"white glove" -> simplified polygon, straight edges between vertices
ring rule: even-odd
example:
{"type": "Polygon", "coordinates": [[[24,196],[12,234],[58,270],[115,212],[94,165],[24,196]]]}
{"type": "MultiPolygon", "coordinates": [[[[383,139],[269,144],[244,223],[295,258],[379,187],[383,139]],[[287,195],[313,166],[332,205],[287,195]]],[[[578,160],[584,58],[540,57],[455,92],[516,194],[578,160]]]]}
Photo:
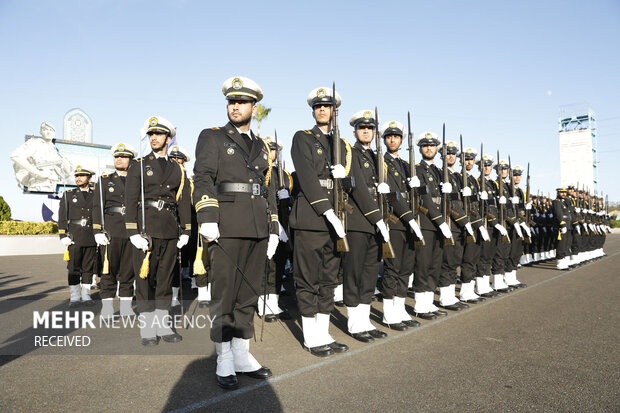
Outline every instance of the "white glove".
{"type": "Polygon", "coordinates": [[[546,227],[542,227],[544,233],[545,232],[546,233],[547,232],[547,228],[546,227]]]}
{"type": "Polygon", "coordinates": [[[414,233],[419,240],[423,240],[423,236],[421,232],[421,230],[416,220],[414,219],[413,219],[408,222],[408,223],[414,233]]]}
{"type": "Polygon", "coordinates": [[[505,196],[500,196],[499,201],[500,204],[506,204],[507,202],[507,200],[505,196]]]}
{"type": "Polygon", "coordinates": [[[527,210],[531,210],[532,208],[532,202],[529,202],[525,204],[525,209],[527,210]]]}
{"type": "Polygon", "coordinates": [[[442,193],[451,193],[452,191],[452,187],[451,183],[447,182],[443,183],[442,182],[441,187],[442,193]]]}
{"type": "Polygon", "coordinates": [[[464,187],[462,191],[462,195],[465,197],[468,197],[472,195],[471,188],[467,186],[465,187],[464,187]]]}
{"type": "Polygon", "coordinates": [[[567,229],[568,228],[564,227],[562,228],[561,229],[561,233],[563,234],[567,233],[567,229]]]}
{"type": "Polygon", "coordinates": [[[380,194],[385,194],[390,193],[390,189],[388,184],[386,183],[381,183],[377,185],[377,192],[380,194]]]}
{"type": "Polygon", "coordinates": [[[184,247],[188,243],[189,239],[189,235],[183,234],[182,235],[181,234],[177,243],[177,248],[180,249],[184,247]]]}
{"type": "Polygon", "coordinates": [[[279,236],[276,234],[270,234],[269,237],[267,248],[267,256],[268,260],[271,260],[275,253],[279,242],[279,236]]]}
{"type": "Polygon", "coordinates": [[[472,236],[474,236],[474,232],[472,227],[470,223],[469,222],[465,224],[465,228],[468,233],[472,236]]]}
{"type": "Polygon", "coordinates": [[[525,222],[523,222],[520,224],[526,233],[529,238],[531,238],[531,231],[530,229],[525,222]]]}
{"type": "Polygon", "coordinates": [[[575,212],[578,213],[582,212],[581,211],[581,208],[577,207],[576,209],[575,207],[575,212]]]}
{"type": "Polygon", "coordinates": [[[67,237],[64,237],[60,239],[61,244],[66,247],[67,246],[74,244],[74,243],[71,238],[67,237]]]}
{"type": "Polygon", "coordinates": [[[336,215],[333,209],[326,210],[323,214],[329,222],[339,238],[344,238],[346,235],[346,233],[341,222],[336,215]]]}
{"type": "Polygon", "coordinates": [[[580,235],[581,235],[581,230],[579,225],[577,225],[576,228],[577,233],[580,235]]]}
{"type": "Polygon", "coordinates": [[[377,228],[381,234],[384,241],[385,242],[389,242],[390,237],[389,236],[389,231],[384,221],[383,220],[379,220],[376,224],[377,228]]]}
{"type": "Polygon", "coordinates": [[[346,172],[345,168],[342,165],[338,164],[337,165],[333,165],[331,168],[332,172],[332,177],[336,179],[341,179],[346,177],[346,172]]]}
{"type": "Polygon", "coordinates": [[[539,234],[539,229],[536,227],[532,227],[532,229],[531,229],[534,234],[537,235],[539,234]]]}
{"type": "Polygon", "coordinates": [[[511,198],[511,202],[514,204],[518,204],[519,202],[519,197],[515,196],[511,198]]]}
{"type": "Polygon", "coordinates": [[[416,176],[412,176],[414,177],[408,178],[408,184],[410,188],[417,188],[421,186],[421,184],[419,178],[416,176]]]}
{"type": "Polygon", "coordinates": [[[523,236],[520,225],[518,224],[513,226],[519,238],[523,238],[523,236]]]}
{"type": "Polygon", "coordinates": [[[277,191],[276,196],[277,194],[277,199],[281,200],[286,199],[287,199],[290,197],[289,193],[287,189],[283,188],[283,189],[277,191]]]}
{"type": "Polygon", "coordinates": [[[279,227],[279,239],[280,241],[285,243],[289,240],[288,235],[287,235],[285,230],[280,223],[278,223],[279,227]]]}
{"type": "Polygon", "coordinates": [[[148,240],[138,234],[137,234],[130,236],[130,242],[138,249],[145,251],[148,249],[148,240]]]}
{"type": "Polygon", "coordinates": [[[446,239],[448,239],[452,238],[452,233],[449,226],[444,221],[439,227],[443,235],[446,239]]]}
{"type": "Polygon", "coordinates": [[[588,224],[591,230],[594,231],[595,231],[595,228],[593,224],[588,224]]]}
{"type": "Polygon", "coordinates": [[[482,226],[478,228],[484,241],[488,241],[490,240],[488,232],[484,226],[482,226]]]}
{"type": "Polygon", "coordinates": [[[480,199],[483,200],[488,200],[488,193],[485,191],[481,191],[480,194],[480,199]]]}
{"type": "Polygon", "coordinates": [[[493,226],[499,231],[501,235],[506,236],[508,236],[508,234],[506,230],[503,226],[498,223],[493,226]]]}
{"type": "Polygon", "coordinates": [[[95,233],[94,236],[96,242],[98,246],[103,246],[109,244],[109,241],[107,237],[104,233],[95,233]]]}
{"type": "Polygon", "coordinates": [[[219,227],[217,223],[202,223],[199,228],[199,232],[202,236],[206,238],[208,242],[216,241],[220,236],[219,227]]]}

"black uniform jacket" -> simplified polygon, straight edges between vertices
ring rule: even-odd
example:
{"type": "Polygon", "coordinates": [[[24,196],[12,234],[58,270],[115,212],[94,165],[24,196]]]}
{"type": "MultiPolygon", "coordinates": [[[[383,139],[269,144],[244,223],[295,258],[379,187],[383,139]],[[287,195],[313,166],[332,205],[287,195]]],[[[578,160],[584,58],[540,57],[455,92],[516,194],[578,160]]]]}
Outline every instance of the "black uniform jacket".
{"type": "Polygon", "coordinates": [[[226,126],[205,129],[200,133],[196,148],[196,159],[194,167],[194,187],[193,202],[196,210],[198,223],[218,223],[221,238],[267,238],[270,233],[279,234],[278,217],[274,181],[276,177],[272,175],[269,147],[262,139],[255,137],[251,131],[252,147],[248,148],[246,142],[233,124],[229,122],[226,126]],[[242,184],[241,186],[254,189],[254,193],[230,191],[232,184],[242,184]]]}
{"type": "Polygon", "coordinates": [[[59,229],[59,235],[61,239],[70,234],[72,239],[77,246],[95,246],[96,244],[93,233],[92,224],[93,194],[93,190],[82,191],[78,188],[67,190],[60,201],[58,225],[59,229]]]}
{"type": "Polygon", "coordinates": [[[462,185],[460,175],[454,171],[448,170],[448,174],[449,180],[452,186],[452,192],[449,194],[451,211],[451,230],[454,232],[460,232],[469,221],[469,218],[467,217],[463,208],[462,193],[461,194],[462,185]]]}
{"type": "Polygon", "coordinates": [[[409,192],[409,187],[407,181],[409,170],[409,163],[398,157],[395,157],[388,153],[385,153],[384,157],[387,169],[386,179],[391,191],[397,195],[390,200],[391,212],[400,220],[397,222],[390,222],[390,229],[404,231],[409,228],[409,221],[415,218],[410,201],[409,192]]]}
{"type": "Polygon", "coordinates": [[[353,212],[347,217],[347,231],[353,231],[371,233],[375,234],[375,224],[382,219],[379,208],[376,187],[378,180],[375,160],[376,156],[370,149],[365,149],[362,144],[356,141],[352,151],[352,165],[351,169],[355,182],[355,187],[352,188],[351,195],[353,212]]]}
{"type": "MultiPolygon", "coordinates": [[[[487,221],[487,227],[491,227],[497,224],[498,214],[497,204],[498,188],[496,182],[486,176],[484,186],[486,187],[481,189],[481,191],[486,191],[488,199],[479,201],[484,203],[484,209],[485,217],[487,221]]],[[[478,177],[478,184],[480,188],[482,184],[482,180],[478,177]]]]}
{"type": "Polygon", "coordinates": [[[420,227],[425,230],[436,230],[441,224],[445,222],[441,212],[441,172],[434,164],[430,164],[423,160],[416,165],[416,173],[420,181],[420,188],[418,188],[420,196],[420,205],[429,211],[425,214],[420,214],[420,227]]]}
{"type": "Polygon", "coordinates": [[[552,201],[553,209],[553,216],[556,228],[563,229],[561,228],[566,228],[569,230],[573,229],[572,222],[572,218],[570,212],[569,203],[568,199],[558,198],[552,201]]]}
{"type": "Polygon", "coordinates": [[[95,186],[93,204],[93,232],[99,233],[105,230],[111,238],[128,238],[123,213],[118,211],[118,207],[124,210],[125,202],[125,183],[126,177],[121,176],[116,172],[109,175],[103,174],[95,186]],[[104,226],[101,221],[102,214],[101,199],[103,203],[104,226]]]}
{"type": "Polygon", "coordinates": [[[141,183],[141,169],[143,174],[144,188],[146,234],[154,238],[165,239],[173,239],[178,237],[179,233],[190,235],[191,227],[191,187],[186,184],[185,169],[173,160],[165,158],[157,159],[152,151],[149,155],[131,162],[128,172],[125,188],[126,214],[124,219],[128,237],[142,232],[141,183]],[[160,201],[161,209],[149,205],[149,203],[160,201]]]}
{"type": "MultiPolygon", "coordinates": [[[[462,197],[463,201],[463,210],[465,210],[465,202],[469,204],[468,218],[472,226],[476,230],[482,226],[483,221],[480,214],[480,203],[479,196],[480,190],[478,181],[468,172],[466,172],[467,185],[471,191],[471,197],[462,197]]],[[[463,188],[462,179],[462,173],[457,173],[456,177],[460,187],[463,188]]]]}
{"type": "MultiPolygon", "coordinates": [[[[291,155],[296,172],[296,180],[299,184],[299,188],[295,188],[297,195],[291,212],[289,224],[292,229],[329,232],[329,225],[322,213],[334,208],[333,203],[334,192],[330,183],[332,177],[330,167],[333,163],[332,150],[333,141],[331,136],[325,135],[319,127],[315,126],[310,130],[301,130],[296,132],[293,138],[291,150],[291,155]]],[[[350,144],[345,140],[341,139],[339,143],[341,154],[340,164],[344,166],[347,172],[347,177],[351,173],[352,151],[350,144]]]]}

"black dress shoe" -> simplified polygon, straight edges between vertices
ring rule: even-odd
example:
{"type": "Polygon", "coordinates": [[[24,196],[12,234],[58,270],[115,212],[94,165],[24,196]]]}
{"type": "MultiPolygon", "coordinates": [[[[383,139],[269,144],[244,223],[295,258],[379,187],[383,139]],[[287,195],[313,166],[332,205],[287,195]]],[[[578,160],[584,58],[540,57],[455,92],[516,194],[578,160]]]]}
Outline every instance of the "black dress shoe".
{"type": "Polygon", "coordinates": [[[310,348],[306,348],[310,351],[311,354],[316,356],[319,357],[325,357],[330,356],[334,354],[334,351],[330,346],[326,345],[322,345],[324,346],[319,346],[310,348]]]}
{"type": "Polygon", "coordinates": [[[478,298],[466,300],[461,300],[461,303],[476,304],[483,302],[485,299],[482,297],[478,297],[478,298]]]}
{"type": "Polygon", "coordinates": [[[278,319],[278,315],[274,314],[268,314],[264,316],[265,322],[270,323],[276,322],[278,319]]]}
{"type": "Polygon", "coordinates": [[[76,308],[80,307],[82,303],[79,301],[70,301],[68,307],[71,308],[76,308]]]}
{"type": "Polygon", "coordinates": [[[335,306],[340,307],[344,307],[345,305],[343,301],[335,301],[335,306]]]}
{"type": "Polygon", "coordinates": [[[243,374],[252,378],[257,379],[266,379],[272,376],[272,374],[271,370],[265,367],[261,367],[261,368],[255,371],[249,372],[235,372],[238,374],[243,374]]]}
{"type": "Polygon", "coordinates": [[[516,289],[520,288],[524,288],[528,286],[527,285],[523,283],[517,283],[519,284],[514,284],[509,286],[512,287],[516,289]]]}
{"type": "Polygon", "coordinates": [[[346,345],[335,341],[327,345],[336,353],[343,353],[347,351],[348,351],[349,347],[346,345]]]}
{"type": "Polygon", "coordinates": [[[387,327],[393,330],[398,331],[404,331],[408,329],[408,326],[403,322],[399,322],[401,323],[386,324],[387,327]]]}
{"type": "Polygon", "coordinates": [[[418,327],[422,324],[416,320],[410,319],[411,320],[406,320],[401,323],[405,324],[408,327],[418,327]]]}
{"type": "Polygon", "coordinates": [[[142,338],[142,340],[141,342],[143,346],[153,346],[158,345],[159,341],[158,337],[153,337],[155,338],[142,338]]]}
{"type": "Polygon", "coordinates": [[[282,320],[290,320],[293,318],[287,310],[283,310],[282,312],[278,314],[279,319],[282,320]]]}
{"type": "Polygon", "coordinates": [[[161,336],[162,340],[163,340],[170,343],[176,343],[182,341],[182,336],[177,333],[172,333],[172,334],[161,336]]]}
{"type": "Polygon", "coordinates": [[[239,383],[238,382],[236,375],[222,376],[216,375],[217,381],[218,381],[218,385],[222,388],[228,390],[237,388],[239,383]]]}
{"type": "Polygon", "coordinates": [[[386,333],[383,331],[376,329],[372,329],[374,330],[369,330],[367,333],[372,337],[376,339],[381,339],[387,337],[387,333],[386,333]]]}
{"type": "Polygon", "coordinates": [[[507,293],[513,291],[514,289],[510,287],[506,287],[508,288],[495,289],[496,292],[501,293],[507,293]]]}
{"type": "Polygon", "coordinates": [[[426,312],[428,313],[415,313],[415,316],[426,320],[433,320],[437,318],[437,316],[435,313],[431,312],[426,312]]]}
{"type": "Polygon", "coordinates": [[[447,316],[448,313],[446,311],[439,309],[433,312],[436,316],[447,316]]]}
{"type": "MultiPolygon", "coordinates": [[[[453,311],[459,311],[464,309],[465,307],[462,306],[457,303],[454,303],[456,304],[441,306],[441,307],[448,310],[453,311]]],[[[438,311],[440,311],[439,309],[438,311]]]]}
{"type": "Polygon", "coordinates": [[[95,304],[94,300],[86,300],[88,301],[83,301],[83,305],[87,307],[91,307],[95,306],[95,304]]]}
{"type": "Polygon", "coordinates": [[[351,333],[352,337],[359,341],[366,343],[374,342],[374,338],[367,332],[362,332],[358,333],[351,333]]]}
{"type": "Polygon", "coordinates": [[[496,297],[502,295],[498,292],[493,290],[494,291],[486,292],[488,293],[477,294],[484,298],[491,298],[496,297]]]}

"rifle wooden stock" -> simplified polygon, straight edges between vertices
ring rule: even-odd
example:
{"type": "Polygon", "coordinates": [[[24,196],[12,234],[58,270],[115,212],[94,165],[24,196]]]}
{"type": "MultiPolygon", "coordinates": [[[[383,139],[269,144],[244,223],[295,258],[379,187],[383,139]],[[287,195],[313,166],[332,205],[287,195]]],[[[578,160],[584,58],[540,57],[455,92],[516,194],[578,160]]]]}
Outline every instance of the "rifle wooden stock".
{"type": "MultiPolygon", "coordinates": [[[[340,179],[333,178],[333,203],[335,212],[341,223],[346,232],[346,213],[347,209],[346,204],[346,198],[340,179]]],[[[333,143],[333,156],[332,161],[333,165],[341,164],[341,143],[337,119],[338,113],[336,102],[335,81],[333,87],[333,106],[332,121],[333,143]]],[[[338,252],[349,252],[349,247],[347,239],[345,234],[345,238],[338,239],[336,245],[338,252]]]]}
{"type": "MultiPolygon", "coordinates": [[[[415,155],[413,147],[413,136],[411,122],[410,112],[408,112],[408,144],[409,166],[409,175],[411,179],[417,175],[415,161],[415,155]]],[[[410,203],[412,210],[416,216],[415,219],[419,227],[420,223],[419,213],[427,214],[429,210],[419,205],[419,196],[415,188],[409,188],[410,203]]],[[[414,244],[417,246],[426,244],[423,238],[421,239],[416,239],[414,244]]]]}
{"type": "MultiPolygon", "coordinates": [[[[378,116],[377,109],[375,106],[375,119],[376,125],[375,129],[376,133],[375,136],[377,165],[378,185],[385,183],[385,160],[383,156],[380,140],[378,134],[378,116]]],[[[379,202],[379,206],[382,218],[389,230],[388,221],[391,220],[390,215],[392,215],[389,211],[389,203],[386,194],[378,193],[379,202]]],[[[383,242],[382,254],[383,258],[394,258],[395,254],[391,242],[388,240],[387,242],[383,242]]],[[[397,217],[395,221],[392,222],[397,222],[397,217]]]]}

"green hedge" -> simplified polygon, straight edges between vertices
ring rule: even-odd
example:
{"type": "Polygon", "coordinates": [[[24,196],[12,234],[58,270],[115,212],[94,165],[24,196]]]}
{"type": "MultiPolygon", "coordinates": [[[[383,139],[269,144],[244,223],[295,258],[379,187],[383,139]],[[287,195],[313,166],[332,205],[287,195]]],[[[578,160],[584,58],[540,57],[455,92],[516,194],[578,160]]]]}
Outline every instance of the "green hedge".
{"type": "Polygon", "coordinates": [[[53,222],[38,222],[16,221],[0,221],[0,235],[29,235],[52,234],[58,234],[58,225],[53,222]]]}
{"type": "Polygon", "coordinates": [[[620,220],[611,220],[611,225],[609,225],[613,228],[620,228],[620,220]]]}

